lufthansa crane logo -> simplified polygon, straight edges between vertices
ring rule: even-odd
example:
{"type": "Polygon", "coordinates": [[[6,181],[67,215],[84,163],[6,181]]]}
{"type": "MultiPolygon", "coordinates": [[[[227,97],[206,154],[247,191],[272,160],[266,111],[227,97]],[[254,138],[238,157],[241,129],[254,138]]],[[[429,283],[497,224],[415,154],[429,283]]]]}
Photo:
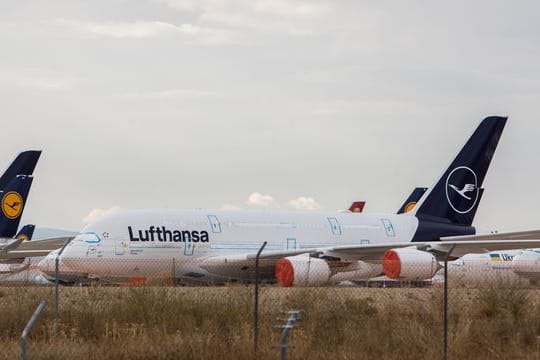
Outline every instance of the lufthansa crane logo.
{"type": "Polygon", "coordinates": [[[407,204],[404,209],[404,212],[407,213],[412,211],[416,205],[417,203],[413,201],[414,202],[411,202],[407,203],[407,204]]]}
{"type": "Polygon", "coordinates": [[[29,237],[25,234],[21,234],[17,236],[17,239],[23,239],[21,240],[26,241],[30,240],[29,237]]]}
{"type": "Polygon", "coordinates": [[[458,213],[463,214],[469,213],[475,206],[478,200],[479,190],[477,184],[477,177],[474,171],[468,167],[460,166],[451,171],[446,182],[446,194],[448,202],[452,209],[458,213]]]}
{"type": "Polygon", "coordinates": [[[19,217],[22,212],[23,206],[23,200],[20,194],[14,191],[10,191],[3,196],[1,204],[2,206],[2,210],[5,216],[9,219],[15,219],[19,217]]]}

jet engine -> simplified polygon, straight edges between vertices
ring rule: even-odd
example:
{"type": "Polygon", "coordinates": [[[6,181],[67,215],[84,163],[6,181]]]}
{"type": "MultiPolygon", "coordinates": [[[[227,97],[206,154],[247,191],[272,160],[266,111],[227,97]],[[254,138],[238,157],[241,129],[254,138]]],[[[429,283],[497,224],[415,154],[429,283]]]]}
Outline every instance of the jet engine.
{"type": "Polygon", "coordinates": [[[540,254],[536,252],[532,251],[527,251],[515,256],[512,261],[512,270],[517,274],[533,274],[540,275],[540,254]]]}
{"type": "Polygon", "coordinates": [[[383,271],[387,277],[392,279],[415,280],[422,280],[432,278],[440,267],[436,259],[431,253],[410,248],[400,248],[396,249],[390,249],[385,252],[382,259],[383,271]]]}
{"type": "Polygon", "coordinates": [[[331,271],[328,263],[324,260],[310,257],[309,254],[296,255],[298,256],[285,257],[278,260],[275,267],[275,276],[279,284],[283,287],[300,286],[321,285],[327,283],[331,275],[331,271]]]}

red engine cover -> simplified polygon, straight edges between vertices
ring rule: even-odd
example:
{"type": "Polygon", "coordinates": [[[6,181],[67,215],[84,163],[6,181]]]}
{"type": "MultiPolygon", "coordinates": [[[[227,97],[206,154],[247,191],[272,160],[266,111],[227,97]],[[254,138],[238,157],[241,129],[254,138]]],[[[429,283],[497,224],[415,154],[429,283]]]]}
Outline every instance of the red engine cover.
{"type": "Polygon", "coordinates": [[[393,279],[397,279],[400,277],[401,269],[401,264],[399,256],[395,251],[391,250],[387,250],[384,254],[382,260],[383,271],[387,277],[393,279]]]}
{"type": "Polygon", "coordinates": [[[276,264],[275,269],[275,275],[278,282],[280,286],[285,287],[291,287],[294,282],[294,268],[290,260],[286,258],[280,258],[276,264]]]}

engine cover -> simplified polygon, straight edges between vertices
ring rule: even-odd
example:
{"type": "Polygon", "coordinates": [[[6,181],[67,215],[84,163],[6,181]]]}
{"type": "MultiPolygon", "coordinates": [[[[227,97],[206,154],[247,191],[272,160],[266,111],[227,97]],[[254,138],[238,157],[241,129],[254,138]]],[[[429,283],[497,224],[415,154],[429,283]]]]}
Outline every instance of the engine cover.
{"type": "Polygon", "coordinates": [[[517,274],[533,274],[540,275],[540,254],[536,252],[532,251],[526,251],[521,254],[514,256],[512,263],[512,270],[517,274]]]}
{"type": "Polygon", "coordinates": [[[329,266],[325,260],[310,257],[308,253],[290,257],[285,257],[278,260],[275,267],[275,276],[279,284],[283,287],[300,286],[321,285],[328,282],[331,274],[331,271],[329,266]]]}
{"type": "Polygon", "coordinates": [[[425,280],[433,277],[440,267],[436,259],[431,253],[410,248],[401,248],[397,249],[390,249],[385,252],[382,259],[383,271],[387,277],[392,279],[415,280],[425,280]]]}
{"type": "Polygon", "coordinates": [[[374,277],[380,276],[382,273],[382,265],[379,263],[375,264],[362,261],[351,262],[347,267],[340,267],[337,272],[335,268],[334,272],[330,279],[330,283],[337,283],[343,281],[362,281],[370,279],[374,277]]]}

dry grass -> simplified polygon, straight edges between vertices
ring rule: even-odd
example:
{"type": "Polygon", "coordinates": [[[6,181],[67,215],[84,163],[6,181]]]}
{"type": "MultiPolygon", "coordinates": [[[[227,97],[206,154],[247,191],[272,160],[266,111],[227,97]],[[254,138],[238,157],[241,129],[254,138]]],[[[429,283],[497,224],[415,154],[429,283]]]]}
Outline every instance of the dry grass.
{"type": "MultiPolygon", "coordinates": [[[[253,359],[252,327],[253,291],[252,287],[234,286],[230,287],[159,287],[117,288],[107,287],[61,288],[61,337],[52,337],[53,317],[52,288],[28,287],[1,287],[0,293],[0,358],[13,359],[19,355],[19,335],[41,298],[50,299],[46,311],[30,338],[29,353],[31,359],[224,359],[253,359]]],[[[261,290],[260,359],[274,359],[278,357],[279,332],[274,328],[283,310],[303,309],[303,319],[291,335],[289,359],[373,359],[403,359],[440,358],[442,341],[441,289],[300,288],[286,289],[267,287],[261,290]]],[[[507,289],[458,289],[450,291],[450,358],[461,359],[540,359],[540,305],[538,290],[507,289]]]]}

